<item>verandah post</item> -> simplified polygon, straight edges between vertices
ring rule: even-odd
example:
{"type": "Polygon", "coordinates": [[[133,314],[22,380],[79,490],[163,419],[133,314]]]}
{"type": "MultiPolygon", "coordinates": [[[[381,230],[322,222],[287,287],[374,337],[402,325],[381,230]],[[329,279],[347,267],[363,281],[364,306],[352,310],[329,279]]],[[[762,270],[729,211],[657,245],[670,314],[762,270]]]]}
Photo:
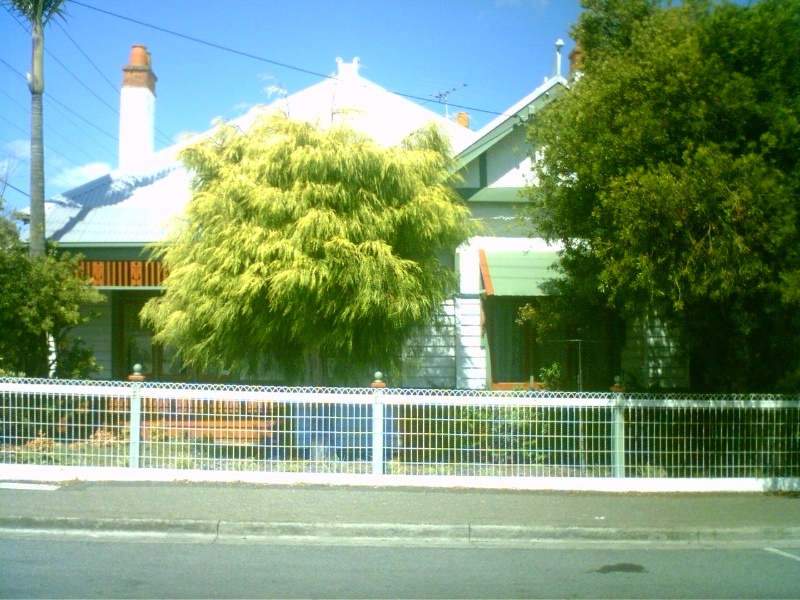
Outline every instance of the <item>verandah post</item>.
{"type": "Polygon", "coordinates": [[[372,400],[372,475],[384,474],[384,417],[383,390],[386,386],[381,372],[376,372],[374,376],[374,380],[370,387],[373,389],[372,400]]]}
{"type": "Polygon", "coordinates": [[[140,364],[135,364],[133,368],[134,373],[127,378],[132,382],[131,390],[130,409],[130,423],[129,468],[139,468],[140,448],[141,422],[141,383],[145,380],[141,372],[142,368],[140,364]]]}

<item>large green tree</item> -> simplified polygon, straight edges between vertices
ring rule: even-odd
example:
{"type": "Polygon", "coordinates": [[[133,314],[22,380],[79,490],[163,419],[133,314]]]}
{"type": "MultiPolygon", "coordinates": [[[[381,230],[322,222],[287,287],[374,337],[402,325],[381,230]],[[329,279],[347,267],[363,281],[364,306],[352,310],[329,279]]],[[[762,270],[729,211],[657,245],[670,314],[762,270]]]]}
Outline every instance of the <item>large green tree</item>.
{"type": "Polygon", "coordinates": [[[31,95],[31,145],[30,168],[30,220],[29,251],[32,258],[45,256],[45,208],[43,118],[44,68],[44,28],[54,17],[63,16],[65,0],[3,0],[3,5],[26,20],[31,27],[32,47],[31,71],[28,75],[28,85],[31,95]]]}
{"type": "Polygon", "coordinates": [[[747,6],[700,0],[665,6],[654,0],[584,0],[582,14],[572,33],[584,53],[583,71],[568,93],[534,121],[530,138],[544,153],[536,168],[538,184],[527,189],[534,226],[545,236],[565,242],[562,287],[595,302],[609,304],[628,316],[658,315],[690,357],[692,387],[697,390],[770,390],[800,364],[798,197],[800,185],[800,0],[763,0],[747,6]]]}
{"type": "Polygon", "coordinates": [[[386,370],[400,354],[403,345],[416,328],[432,323],[443,301],[455,290],[454,274],[438,260],[472,235],[473,228],[467,208],[448,183],[451,166],[448,141],[434,128],[423,128],[398,147],[382,148],[366,136],[342,125],[328,129],[273,114],[260,120],[244,133],[229,125],[220,126],[214,136],[183,151],[181,158],[194,175],[192,199],[175,235],[159,246],[168,272],[164,295],[147,303],[143,316],[156,328],[156,340],[179,350],[184,361],[199,369],[255,373],[266,365],[277,365],[287,382],[311,384],[362,384],[375,368],[386,370]]]}
{"type": "Polygon", "coordinates": [[[4,214],[0,203],[0,333],[0,374],[23,374],[33,377],[44,377],[53,374],[59,377],[84,377],[96,370],[95,359],[80,339],[71,335],[71,331],[89,318],[88,307],[102,300],[102,296],[85,281],[77,277],[78,266],[75,258],[53,251],[42,257],[31,259],[19,237],[17,228],[12,218],[4,214]]]}

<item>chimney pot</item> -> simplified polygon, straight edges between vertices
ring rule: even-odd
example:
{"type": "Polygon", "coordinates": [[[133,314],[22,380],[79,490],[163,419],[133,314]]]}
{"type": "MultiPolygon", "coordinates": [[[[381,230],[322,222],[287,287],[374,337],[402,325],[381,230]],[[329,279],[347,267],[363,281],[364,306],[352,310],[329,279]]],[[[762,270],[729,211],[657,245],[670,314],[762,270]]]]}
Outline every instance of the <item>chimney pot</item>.
{"type": "Polygon", "coordinates": [[[469,128],[470,122],[469,114],[465,112],[458,112],[456,115],[456,120],[457,124],[465,128],[469,128]]]}
{"type": "Polygon", "coordinates": [[[133,45],[131,51],[129,61],[129,65],[134,66],[141,66],[150,67],[150,56],[145,46],[141,45],[133,45]]]}
{"type": "Polygon", "coordinates": [[[123,88],[128,87],[132,87],[149,88],[151,92],[155,95],[155,86],[157,79],[151,68],[151,57],[145,46],[141,45],[134,45],[130,53],[129,64],[122,67],[123,71],[123,80],[122,84],[123,88]]]}

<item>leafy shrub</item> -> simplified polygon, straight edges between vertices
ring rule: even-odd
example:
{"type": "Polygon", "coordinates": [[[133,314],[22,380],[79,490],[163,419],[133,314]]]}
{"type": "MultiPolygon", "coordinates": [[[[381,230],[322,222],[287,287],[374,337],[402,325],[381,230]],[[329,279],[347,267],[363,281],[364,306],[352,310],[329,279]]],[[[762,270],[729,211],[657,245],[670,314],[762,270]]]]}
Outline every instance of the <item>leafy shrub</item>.
{"type": "Polygon", "coordinates": [[[547,425],[540,420],[539,409],[532,407],[479,406],[466,408],[462,415],[463,422],[462,451],[473,454],[472,459],[476,462],[488,463],[531,464],[543,461],[542,446],[542,436],[547,433],[547,425]]]}

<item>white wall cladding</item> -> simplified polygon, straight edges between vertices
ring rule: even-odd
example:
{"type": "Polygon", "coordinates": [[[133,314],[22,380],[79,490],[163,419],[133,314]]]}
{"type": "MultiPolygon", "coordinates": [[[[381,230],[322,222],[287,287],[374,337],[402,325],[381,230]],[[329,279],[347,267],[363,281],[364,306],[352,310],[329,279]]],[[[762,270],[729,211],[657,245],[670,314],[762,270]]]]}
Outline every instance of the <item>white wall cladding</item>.
{"type": "Polygon", "coordinates": [[[403,374],[401,386],[413,388],[484,389],[486,384],[486,354],[481,342],[481,310],[479,298],[464,298],[458,297],[444,304],[440,325],[431,328],[415,338],[407,348],[405,364],[406,369],[403,374]]]}
{"type": "Polygon", "coordinates": [[[106,300],[100,304],[82,307],[81,314],[91,314],[96,315],[87,322],[73,329],[70,334],[73,338],[80,337],[93,352],[101,371],[93,375],[93,379],[110,379],[112,370],[112,336],[111,301],[108,294],[101,292],[106,300]]]}
{"type": "Polygon", "coordinates": [[[487,179],[490,187],[502,187],[521,188],[528,184],[531,175],[532,165],[528,152],[530,147],[526,139],[527,127],[517,127],[507,136],[492,146],[487,152],[487,179]]]}
{"type": "Polygon", "coordinates": [[[626,324],[626,340],[621,352],[622,370],[633,375],[642,387],[667,389],[674,388],[689,388],[688,366],[685,359],[681,357],[675,340],[669,337],[665,328],[657,317],[652,316],[648,318],[637,319],[626,324]]]}
{"type": "Polygon", "coordinates": [[[407,346],[405,358],[405,371],[402,377],[402,386],[414,388],[455,388],[457,367],[456,352],[456,319],[454,302],[450,300],[443,304],[439,323],[414,338],[407,346]]]}
{"type": "Polygon", "coordinates": [[[482,338],[481,313],[480,297],[460,297],[456,299],[456,307],[458,338],[458,344],[457,348],[459,359],[458,379],[455,387],[462,389],[485,389],[487,381],[487,357],[482,338]]]}

